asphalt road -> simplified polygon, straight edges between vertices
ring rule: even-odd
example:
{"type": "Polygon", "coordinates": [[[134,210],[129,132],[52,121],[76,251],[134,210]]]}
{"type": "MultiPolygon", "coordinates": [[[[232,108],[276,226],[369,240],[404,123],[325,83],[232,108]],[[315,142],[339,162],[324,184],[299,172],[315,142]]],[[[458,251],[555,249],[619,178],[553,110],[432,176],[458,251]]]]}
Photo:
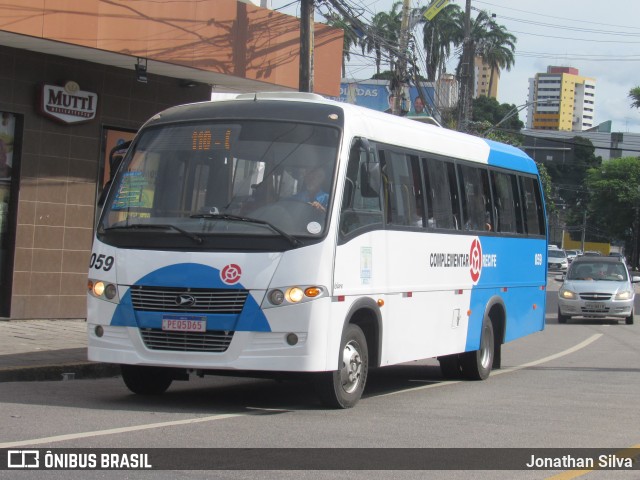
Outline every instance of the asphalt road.
{"type": "MultiPolygon", "coordinates": [[[[143,397],[130,394],[119,378],[49,382],[5,383],[0,391],[0,448],[68,448],[73,449],[166,448],[177,461],[195,448],[268,448],[289,449],[312,448],[304,454],[331,465],[339,459],[319,448],[498,448],[521,448],[533,454],[539,448],[556,448],[559,456],[568,448],[623,449],[640,445],[640,409],[636,408],[640,392],[640,326],[588,321],[558,325],[553,300],[557,286],[549,282],[546,330],[510,343],[503,347],[503,367],[484,382],[443,381],[436,361],[431,360],[372,371],[363,400],[351,410],[326,410],[320,405],[310,384],[225,377],[210,377],[175,383],[163,397],[143,397]]],[[[352,465],[347,472],[342,458],[339,471],[308,470],[236,471],[204,470],[180,472],[179,478],[278,478],[521,479],[574,478],[597,479],[640,479],[637,461],[633,470],[565,472],[570,468],[551,470],[402,471],[362,470],[371,451],[395,465],[387,450],[344,451],[352,456],[352,465]]],[[[140,478],[129,472],[31,471],[28,478],[140,478]]],[[[254,453],[236,460],[242,468],[259,468],[261,460],[254,453]]],[[[177,472],[158,469],[146,477],[174,479],[177,472]]],[[[445,451],[457,457],[462,466],[474,450],[445,451]]],[[[510,450],[487,450],[485,455],[509,455],[510,450]]],[[[0,471],[0,478],[18,478],[15,471],[0,471]]]]}

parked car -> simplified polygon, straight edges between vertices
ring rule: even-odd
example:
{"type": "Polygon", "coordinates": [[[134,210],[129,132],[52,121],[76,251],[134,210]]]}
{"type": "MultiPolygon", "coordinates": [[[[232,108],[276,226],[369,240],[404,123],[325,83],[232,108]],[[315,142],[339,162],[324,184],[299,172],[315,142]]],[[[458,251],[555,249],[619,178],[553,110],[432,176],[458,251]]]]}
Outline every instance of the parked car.
{"type": "Polygon", "coordinates": [[[604,256],[582,256],[573,261],[565,277],[555,278],[564,282],[558,292],[558,323],[565,323],[573,317],[625,319],[626,324],[634,324],[634,301],[635,293],[632,283],[640,283],[640,276],[634,276],[630,278],[626,265],[616,258],[604,256]]]}
{"type": "Polygon", "coordinates": [[[583,256],[602,256],[602,253],[598,251],[585,251],[583,254],[583,256]]]}
{"type": "Polygon", "coordinates": [[[562,271],[566,271],[568,267],[569,263],[565,251],[561,249],[548,249],[548,270],[562,271]]]}

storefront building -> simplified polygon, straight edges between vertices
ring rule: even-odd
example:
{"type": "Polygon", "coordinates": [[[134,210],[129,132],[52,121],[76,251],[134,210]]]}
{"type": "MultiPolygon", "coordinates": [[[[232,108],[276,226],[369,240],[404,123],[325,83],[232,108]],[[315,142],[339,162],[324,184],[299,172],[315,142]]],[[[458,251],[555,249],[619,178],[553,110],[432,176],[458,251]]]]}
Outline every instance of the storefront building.
{"type": "MultiPolygon", "coordinates": [[[[99,210],[96,203],[109,174],[106,159],[112,147],[129,139],[150,116],[172,105],[211,99],[212,86],[224,86],[227,91],[298,90],[299,19],[232,0],[184,3],[145,1],[135,2],[135,10],[128,1],[70,0],[55,2],[32,0],[8,0],[0,8],[0,317],[16,319],[41,318],[84,318],[86,314],[86,279],[94,227],[99,210]]],[[[326,95],[339,95],[342,31],[317,25],[315,58],[315,90],[326,95]]]]}

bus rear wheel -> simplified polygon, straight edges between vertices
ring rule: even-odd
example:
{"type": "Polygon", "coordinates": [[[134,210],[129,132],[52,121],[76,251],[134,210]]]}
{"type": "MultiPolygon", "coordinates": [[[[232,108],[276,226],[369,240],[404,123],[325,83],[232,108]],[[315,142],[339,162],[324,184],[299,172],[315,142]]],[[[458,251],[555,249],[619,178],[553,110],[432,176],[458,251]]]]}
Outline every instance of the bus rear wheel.
{"type": "Polygon", "coordinates": [[[363,393],[368,373],[368,349],[365,336],[359,326],[350,323],[345,330],[341,341],[339,361],[339,370],[330,372],[324,372],[317,375],[316,382],[316,389],[323,404],[332,408],[350,408],[356,405],[363,393]]]}
{"type": "Polygon", "coordinates": [[[134,365],[121,365],[121,372],[124,383],[131,392],[142,395],[158,395],[164,393],[172,383],[173,379],[170,369],[161,367],[142,366],[134,365]]]}
{"type": "Polygon", "coordinates": [[[438,357],[438,359],[440,366],[441,372],[444,378],[450,380],[456,380],[462,378],[462,368],[459,354],[454,354],[438,357]]]}
{"type": "Polygon", "coordinates": [[[466,352],[461,355],[460,359],[462,368],[462,372],[465,378],[471,380],[484,380],[489,377],[493,364],[495,349],[495,341],[493,325],[489,318],[485,318],[483,323],[479,349],[475,351],[466,352]]]}

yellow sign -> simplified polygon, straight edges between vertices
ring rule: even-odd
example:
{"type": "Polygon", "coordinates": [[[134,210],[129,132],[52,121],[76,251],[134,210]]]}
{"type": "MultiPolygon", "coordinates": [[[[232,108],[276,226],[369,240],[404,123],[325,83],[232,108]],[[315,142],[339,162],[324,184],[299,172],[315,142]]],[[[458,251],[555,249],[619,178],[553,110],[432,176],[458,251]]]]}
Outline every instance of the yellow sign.
{"type": "Polygon", "coordinates": [[[431,20],[448,4],[450,0],[435,0],[426,10],[423,15],[427,20],[431,20]]]}

